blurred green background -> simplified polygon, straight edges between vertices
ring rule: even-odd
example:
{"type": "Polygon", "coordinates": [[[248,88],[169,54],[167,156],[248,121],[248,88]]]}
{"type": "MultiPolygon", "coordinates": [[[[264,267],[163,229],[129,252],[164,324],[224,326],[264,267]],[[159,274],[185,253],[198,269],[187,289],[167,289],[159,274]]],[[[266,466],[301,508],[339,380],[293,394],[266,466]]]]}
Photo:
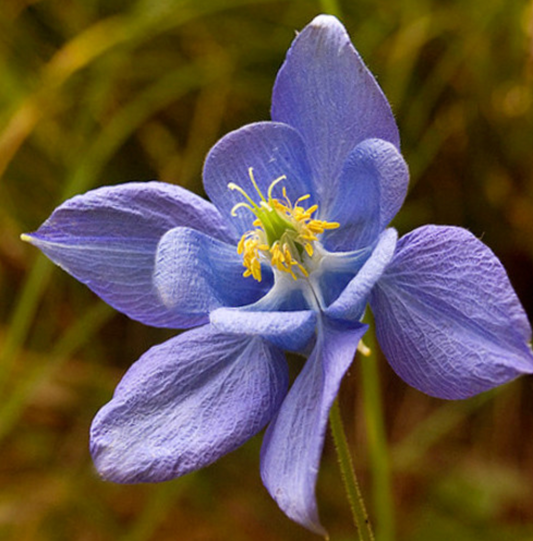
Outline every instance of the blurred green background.
{"type": "MultiPolygon", "coordinates": [[[[42,258],[36,249],[19,241],[20,233],[35,230],[61,200],[94,187],[132,180],[160,179],[201,193],[201,166],[207,150],[225,133],[249,122],[268,119],[272,83],[293,35],[331,2],[295,0],[3,0],[0,12],[0,387],[0,540],[134,541],[149,540],[303,540],[316,538],[284,517],[262,487],[259,477],[259,437],[207,469],[172,482],[156,485],[120,486],[101,481],[93,470],[88,449],[88,430],[93,415],[107,401],[124,371],[143,351],[174,333],[145,327],[109,309],[87,289],[42,258]]],[[[533,2],[518,0],[344,0],[336,7],[354,42],[390,100],[402,133],[402,147],[413,176],[408,200],[395,223],[401,234],[425,223],[462,225],[484,240],[503,261],[529,315],[533,313],[533,2]]],[[[533,540],[533,388],[531,378],[522,378],[492,393],[464,402],[444,402],[424,396],[399,380],[381,357],[379,365],[391,466],[398,541],[533,540]]],[[[342,388],[342,409],[362,486],[372,518],[377,513],[373,504],[372,457],[362,401],[360,361],[356,360],[342,388]]],[[[355,539],[331,443],[327,440],[318,489],[320,514],[334,541],[355,539]]]]}

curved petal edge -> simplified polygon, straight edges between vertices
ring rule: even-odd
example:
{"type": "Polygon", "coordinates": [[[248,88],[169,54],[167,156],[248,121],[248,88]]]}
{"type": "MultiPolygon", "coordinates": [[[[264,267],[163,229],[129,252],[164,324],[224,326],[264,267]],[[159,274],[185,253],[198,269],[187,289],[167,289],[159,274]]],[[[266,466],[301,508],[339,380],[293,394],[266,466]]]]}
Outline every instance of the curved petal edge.
{"type": "Polygon", "coordinates": [[[329,411],[337,394],[343,377],[353,360],[358,343],[367,329],[366,325],[347,326],[325,319],[320,324],[317,342],[313,351],[284,401],[276,417],[268,427],[263,443],[261,454],[261,475],[264,485],[286,516],[319,535],[327,535],[318,517],[315,489],[328,421],[329,411]]]}
{"type": "Polygon", "coordinates": [[[161,302],[152,280],[157,246],[162,236],[169,230],[177,226],[186,225],[225,242],[232,238],[215,206],[181,187],[159,182],[134,182],[115,186],[99,188],[71,198],[58,207],[36,232],[22,237],[38,248],[55,263],[86,285],[110,305],[134,319],[153,326],[175,328],[185,328],[205,323],[207,318],[203,315],[180,314],[170,309],[161,302]]]}
{"type": "Polygon", "coordinates": [[[317,317],[316,313],[310,310],[304,311],[262,312],[235,308],[220,308],[210,313],[210,323],[222,332],[254,336],[261,336],[281,349],[298,352],[304,350],[314,335],[317,317]]]}
{"type": "Polygon", "coordinates": [[[341,228],[325,232],[323,241],[326,248],[335,251],[348,251],[362,248],[373,244],[384,229],[388,226],[403,204],[407,191],[409,180],[408,167],[402,155],[392,143],[379,139],[367,139],[353,149],[344,165],[339,181],[339,188],[334,198],[324,209],[324,215],[328,220],[340,223],[341,228]]]}
{"type": "Polygon", "coordinates": [[[357,144],[368,138],[376,138],[388,140],[399,149],[399,135],[395,120],[387,100],[375,79],[352,44],[345,28],[334,16],[320,15],[305,27],[296,37],[277,76],[272,97],[272,119],[292,126],[298,130],[305,142],[316,186],[321,200],[327,199],[325,192],[337,190],[337,181],[342,167],[348,155],[357,144]]]}
{"type": "Polygon", "coordinates": [[[228,184],[233,183],[245,191],[255,203],[260,204],[261,198],[256,186],[266,198],[273,181],[281,177],[286,177],[273,189],[273,197],[281,200],[284,187],[290,200],[294,201],[306,194],[310,194],[309,205],[313,204],[314,200],[306,150],[300,134],[288,124],[264,121],[247,125],[226,135],[216,143],[207,156],[204,166],[203,179],[206,192],[211,200],[226,218],[229,224],[240,235],[251,229],[255,216],[246,208],[237,209],[233,215],[232,210],[238,203],[247,203],[241,191],[229,189],[228,184]]]}
{"type": "Polygon", "coordinates": [[[355,276],[344,289],[339,296],[325,311],[328,316],[340,320],[358,321],[362,318],[371,291],[382,275],[393,257],[398,235],[395,229],[389,228],[382,233],[377,243],[370,256],[355,276]]]}
{"type": "Polygon", "coordinates": [[[206,235],[189,227],[177,227],[167,232],[161,239],[157,247],[153,280],[162,303],[170,309],[178,313],[190,314],[198,317],[207,316],[211,310],[224,306],[241,306],[255,302],[262,297],[272,284],[272,273],[265,269],[263,282],[259,282],[243,277],[242,258],[238,255],[236,247],[206,235]]]}
{"type": "Polygon", "coordinates": [[[149,350],[132,366],[117,387],[112,400],[96,414],[91,429],[91,451],[96,468],[105,479],[121,483],[156,482],[169,480],[206,466],[241,445],[262,429],[277,411],[286,393],[288,382],[287,364],[281,351],[260,338],[221,334],[208,325],[185,333],[149,350]]]}
{"type": "Polygon", "coordinates": [[[393,260],[371,294],[370,304],[375,317],[377,338],[388,361],[399,376],[412,386],[430,395],[447,399],[466,398],[495,387],[526,373],[533,373],[533,356],[529,342],[532,329],[503,267],[491,250],[469,232],[459,227],[427,226],[417,229],[400,239],[393,260]]]}

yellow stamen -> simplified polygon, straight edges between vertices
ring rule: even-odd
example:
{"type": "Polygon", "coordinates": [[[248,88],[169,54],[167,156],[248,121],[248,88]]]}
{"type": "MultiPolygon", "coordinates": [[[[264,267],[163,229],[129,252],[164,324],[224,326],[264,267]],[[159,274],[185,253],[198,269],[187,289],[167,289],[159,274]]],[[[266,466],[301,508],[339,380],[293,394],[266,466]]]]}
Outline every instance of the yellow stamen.
{"type": "Polygon", "coordinates": [[[280,182],[283,180],[286,180],[286,176],[284,174],[273,181],[270,185],[267,192],[269,203],[272,199],[273,201],[272,194],[273,188],[280,182]]]}
{"type": "MultiPolygon", "coordinates": [[[[309,277],[309,273],[308,272],[301,264],[297,263],[298,266],[300,271],[306,278],[309,277]]],[[[294,274],[292,272],[292,274],[294,278],[294,274]]]]}
{"type": "Polygon", "coordinates": [[[298,198],[294,205],[290,201],[285,187],[282,188],[283,201],[273,198],[273,191],[276,185],[287,178],[283,175],[275,179],[269,186],[266,200],[254,177],[253,168],[249,167],[248,172],[250,180],[261,200],[257,203],[239,186],[233,183],[228,183],[228,188],[237,191],[243,195],[247,202],[237,203],[230,212],[234,216],[237,209],[243,207],[251,211],[256,216],[252,224],[256,229],[246,232],[237,244],[237,253],[243,257],[244,277],[251,276],[258,281],[262,280],[261,262],[269,262],[271,266],[279,271],[289,273],[295,280],[302,276],[308,277],[309,273],[305,266],[307,258],[313,258],[315,253],[314,243],[324,231],[338,228],[340,224],[312,218],[313,214],[318,211],[318,205],[314,204],[307,209],[301,206],[302,202],[310,199],[311,194],[305,194],[298,198]]]}
{"type": "Polygon", "coordinates": [[[246,236],[243,235],[240,240],[237,246],[237,252],[240,256],[243,253],[245,244],[246,236]]]}
{"type": "Polygon", "coordinates": [[[231,216],[235,217],[237,216],[236,211],[239,208],[246,208],[253,212],[253,207],[252,207],[246,203],[242,202],[239,203],[233,206],[230,212],[231,216]]]}
{"type": "MultiPolygon", "coordinates": [[[[310,194],[305,194],[307,195],[302,196],[296,200],[295,205],[296,206],[302,201],[306,200],[310,198],[310,194]]],[[[315,206],[318,208],[318,207],[316,204],[315,206]]]]}
{"type": "MultiPolygon", "coordinates": [[[[229,182],[227,186],[230,190],[235,191],[237,191],[242,195],[249,201],[252,206],[252,208],[257,206],[256,204],[241,187],[236,184],[232,182],[229,182]]],[[[239,204],[235,206],[239,206],[243,203],[239,203],[239,204]]],[[[233,208],[232,211],[233,213],[233,208]]]]}
{"type": "Polygon", "coordinates": [[[253,168],[251,167],[249,167],[248,171],[250,179],[253,185],[257,192],[260,196],[262,200],[262,201],[266,201],[264,197],[255,180],[253,173],[253,168]]]}

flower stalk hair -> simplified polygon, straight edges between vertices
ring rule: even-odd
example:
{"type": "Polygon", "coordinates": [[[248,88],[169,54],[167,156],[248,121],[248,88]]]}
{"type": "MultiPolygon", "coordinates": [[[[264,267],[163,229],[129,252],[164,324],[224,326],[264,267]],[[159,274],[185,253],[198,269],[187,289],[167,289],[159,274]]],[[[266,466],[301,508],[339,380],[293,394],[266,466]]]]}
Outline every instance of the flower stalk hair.
{"type": "Polygon", "coordinates": [[[206,466],[239,446],[266,427],[261,453],[261,475],[264,485],[285,514],[313,532],[326,535],[317,512],[315,488],[330,409],[367,327],[362,321],[367,305],[373,312],[378,342],[392,368],[406,383],[429,395],[446,399],[464,399],[533,372],[530,325],[503,267],[491,250],[465,228],[427,225],[401,237],[388,225],[402,206],[408,188],[408,168],[400,151],[399,131],[385,96],[353,46],[343,25],[333,16],[319,15],[297,35],[277,76],[272,95],[272,120],[247,125],[224,136],[209,152],[203,170],[203,183],[210,202],[176,185],[157,182],[137,182],[99,188],[62,203],[36,232],[22,236],[116,309],[145,325],[188,330],[147,351],[126,373],[109,403],[97,413],[91,428],[91,454],[102,478],[119,483],[157,482],[175,478],[206,466]],[[291,386],[284,351],[300,353],[308,359],[291,386]]]}

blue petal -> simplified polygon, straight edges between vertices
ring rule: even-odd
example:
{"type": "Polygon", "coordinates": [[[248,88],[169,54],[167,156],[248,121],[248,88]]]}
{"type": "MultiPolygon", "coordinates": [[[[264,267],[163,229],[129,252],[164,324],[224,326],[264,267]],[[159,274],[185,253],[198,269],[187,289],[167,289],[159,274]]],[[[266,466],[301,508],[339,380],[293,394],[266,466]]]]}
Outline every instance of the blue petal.
{"type": "Polygon", "coordinates": [[[185,333],[149,350],[129,370],[117,388],[112,401],[102,408],[93,421],[91,432],[91,450],[96,467],[104,479],[122,483],[157,482],[172,479],[208,465],[241,445],[263,428],[276,412],[286,393],[288,382],[286,362],[281,352],[261,339],[218,333],[209,325],[185,333]]]}
{"type": "MultiPolygon", "coordinates": [[[[255,218],[246,208],[238,209],[235,218],[230,215],[232,208],[237,204],[246,201],[241,193],[228,189],[228,183],[232,182],[243,188],[256,204],[261,201],[249,177],[249,168],[253,167],[253,174],[258,186],[266,198],[269,187],[273,181],[282,175],[286,175],[286,180],[278,184],[273,192],[274,197],[281,197],[283,187],[286,188],[289,199],[293,202],[303,195],[312,194],[309,168],[303,142],[296,130],[286,125],[270,122],[262,122],[246,126],[226,135],[212,148],[206,159],[203,175],[205,190],[211,200],[227,218],[239,235],[253,228],[252,223],[255,218]]],[[[308,202],[311,206],[314,200],[312,196],[308,202]]]]}
{"type": "Polygon", "coordinates": [[[315,533],[322,535],[326,533],[318,518],[315,494],[315,488],[323,446],[329,411],[338,392],[341,380],[352,361],[358,344],[366,329],[366,325],[348,328],[327,320],[319,330],[317,345],[285,399],[276,417],[267,430],[263,444],[261,459],[261,472],[263,483],[286,515],[315,533]]]}
{"type": "Polygon", "coordinates": [[[22,237],[40,249],[53,261],[90,288],[112,306],[132,318],[149,325],[174,328],[193,326],[207,321],[207,316],[196,317],[190,314],[179,314],[162,303],[153,284],[152,277],[157,244],[166,231],[180,225],[187,225],[221,240],[231,240],[230,235],[217,209],[210,203],[180,187],[158,182],[132,183],[97,189],[71,199],[62,204],[40,228],[37,232],[22,237]]]}
{"type": "Polygon", "coordinates": [[[212,325],[222,332],[242,334],[252,336],[261,336],[274,344],[278,347],[285,350],[298,351],[304,350],[315,333],[316,319],[316,313],[312,311],[264,312],[254,311],[247,309],[221,308],[210,313],[210,320],[212,325]]]}
{"type": "Polygon", "coordinates": [[[328,316],[340,320],[358,321],[362,318],[371,290],[382,275],[393,257],[397,239],[397,233],[394,229],[388,228],[382,233],[376,246],[367,260],[356,275],[348,284],[339,296],[325,311],[328,316]]]}
{"type": "Polygon", "coordinates": [[[273,269],[274,279],[274,284],[267,294],[255,303],[246,307],[246,310],[260,312],[266,312],[305,311],[316,304],[314,300],[314,293],[308,280],[294,280],[290,274],[273,269]],[[309,302],[312,297],[313,302],[309,302]]]}
{"type": "Polygon", "coordinates": [[[504,383],[524,373],[533,373],[533,355],[528,343],[531,338],[531,327],[502,265],[490,249],[463,228],[427,226],[418,229],[400,239],[394,258],[372,293],[370,304],[375,316],[377,337],[390,364],[400,377],[414,387],[432,396],[450,399],[466,398],[504,383]]]}
{"type": "Polygon", "coordinates": [[[397,127],[389,105],[377,83],[354,48],[345,29],[339,21],[331,16],[320,15],[316,18],[298,34],[277,77],[273,92],[272,109],[272,120],[283,122],[296,128],[304,139],[316,185],[318,200],[328,200],[330,193],[337,193],[339,189],[338,179],[347,156],[357,144],[368,138],[384,139],[399,147],[399,137],[397,127]]]}
{"type": "Polygon", "coordinates": [[[309,275],[308,281],[312,287],[314,295],[319,301],[320,306],[324,309],[333,303],[340,295],[346,287],[354,278],[372,254],[374,246],[348,252],[331,252],[321,249],[319,264],[317,268],[309,275]]]}
{"type": "Polygon", "coordinates": [[[204,316],[214,309],[224,306],[240,306],[256,302],[272,285],[272,275],[269,269],[265,269],[262,282],[243,277],[242,257],[238,255],[236,247],[210,237],[198,231],[183,227],[179,227],[169,231],[162,237],[157,250],[154,277],[154,283],[165,306],[177,312],[204,316]]]}
{"type": "Polygon", "coordinates": [[[408,167],[399,151],[391,143],[377,139],[368,139],[359,144],[352,152],[345,163],[339,181],[339,190],[334,194],[335,198],[329,202],[322,201],[321,213],[327,220],[340,223],[341,228],[325,232],[322,242],[326,248],[333,251],[343,251],[354,250],[372,245],[394,217],[403,204],[407,191],[409,176],[408,167]]]}

